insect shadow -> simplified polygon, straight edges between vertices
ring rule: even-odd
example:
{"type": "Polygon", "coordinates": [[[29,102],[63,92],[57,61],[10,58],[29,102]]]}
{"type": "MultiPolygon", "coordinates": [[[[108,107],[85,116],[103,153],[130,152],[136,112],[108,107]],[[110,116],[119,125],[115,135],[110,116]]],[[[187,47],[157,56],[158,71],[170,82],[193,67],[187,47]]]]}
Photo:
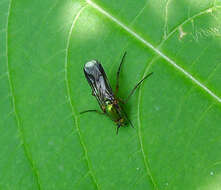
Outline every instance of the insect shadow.
{"type": "Polygon", "coordinates": [[[119,89],[119,79],[121,68],[125,58],[126,54],[126,52],[125,52],[122,58],[117,72],[116,79],[116,83],[115,92],[113,92],[108,79],[104,70],[100,62],[96,60],[92,60],[86,63],[83,68],[85,76],[92,90],[92,95],[95,96],[102,111],[97,110],[93,109],[87,110],[80,112],[80,114],[91,112],[95,112],[101,114],[106,114],[109,118],[115,122],[117,126],[116,131],[117,135],[118,134],[119,128],[125,126],[129,124],[133,127],[134,127],[132,123],[123,108],[123,105],[126,104],[135,91],[140,85],[143,81],[153,74],[153,72],[150,73],[137,83],[131,91],[126,99],[122,99],[117,96],[119,89]]]}

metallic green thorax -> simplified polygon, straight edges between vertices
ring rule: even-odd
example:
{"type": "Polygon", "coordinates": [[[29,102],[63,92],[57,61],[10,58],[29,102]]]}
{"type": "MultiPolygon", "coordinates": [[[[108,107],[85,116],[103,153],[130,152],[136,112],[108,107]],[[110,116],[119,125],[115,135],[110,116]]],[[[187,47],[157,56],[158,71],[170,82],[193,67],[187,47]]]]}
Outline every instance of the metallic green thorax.
{"type": "Polygon", "coordinates": [[[116,123],[121,126],[123,126],[127,125],[127,119],[123,113],[119,105],[117,104],[111,103],[110,101],[106,101],[105,104],[106,104],[105,111],[110,118],[116,123]]]}

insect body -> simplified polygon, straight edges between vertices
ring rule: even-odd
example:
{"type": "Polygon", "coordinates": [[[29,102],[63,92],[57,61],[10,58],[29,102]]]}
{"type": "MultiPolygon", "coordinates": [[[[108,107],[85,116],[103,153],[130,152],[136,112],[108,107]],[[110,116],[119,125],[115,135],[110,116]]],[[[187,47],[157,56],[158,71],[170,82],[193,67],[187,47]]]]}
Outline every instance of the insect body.
{"type": "MultiPolygon", "coordinates": [[[[84,73],[87,80],[92,89],[92,93],[96,98],[103,112],[101,113],[107,114],[111,120],[112,119],[117,125],[117,134],[120,127],[128,125],[129,122],[133,128],[133,126],[131,122],[127,116],[126,112],[123,110],[122,103],[125,103],[134,92],[136,89],[143,81],[145,79],[153,73],[149,74],[140,81],[133,89],[126,100],[124,101],[123,101],[116,97],[119,87],[119,76],[121,67],[126,53],[125,53],[121,61],[119,68],[118,67],[117,78],[116,91],[114,94],[104,70],[102,66],[98,61],[94,60],[87,62],[84,67],[84,73]]],[[[80,113],[93,112],[100,112],[97,110],[87,110],[80,113]]]]}

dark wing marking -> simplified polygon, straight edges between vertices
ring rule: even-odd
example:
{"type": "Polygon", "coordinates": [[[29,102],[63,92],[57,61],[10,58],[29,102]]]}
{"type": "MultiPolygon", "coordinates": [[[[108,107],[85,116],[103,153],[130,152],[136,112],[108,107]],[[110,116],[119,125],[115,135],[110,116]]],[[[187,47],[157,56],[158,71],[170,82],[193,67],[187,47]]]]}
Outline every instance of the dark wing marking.
{"type": "Polygon", "coordinates": [[[104,105],[105,100],[113,100],[114,98],[111,86],[110,85],[104,70],[102,66],[98,61],[94,60],[91,61],[86,63],[84,67],[84,73],[86,78],[92,89],[92,90],[96,97],[101,107],[105,105],[105,103],[104,105]]]}

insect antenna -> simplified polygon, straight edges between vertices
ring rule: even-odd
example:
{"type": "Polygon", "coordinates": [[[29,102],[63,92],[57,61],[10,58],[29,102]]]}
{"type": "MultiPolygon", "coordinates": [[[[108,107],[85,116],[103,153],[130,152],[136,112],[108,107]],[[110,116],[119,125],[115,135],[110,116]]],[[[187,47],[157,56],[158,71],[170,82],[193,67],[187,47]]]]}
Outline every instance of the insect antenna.
{"type": "Polygon", "coordinates": [[[117,94],[119,89],[119,78],[120,72],[122,65],[123,62],[127,53],[128,52],[125,52],[121,60],[121,62],[118,69],[117,74],[116,87],[115,94],[117,94]]]}
{"type": "Polygon", "coordinates": [[[119,128],[122,126],[118,125],[117,126],[116,134],[118,135],[119,128]]]}
{"type": "Polygon", "coordinates": [[[152,72],[150,73],[143,78],[143,79],[139,81],[131,91],[127,98],[124,100],[124,102],[125,104],[134,93],[137,88],[137,86],[138,88],[140,84],[146,79],[154,73],[152,72]]]}

